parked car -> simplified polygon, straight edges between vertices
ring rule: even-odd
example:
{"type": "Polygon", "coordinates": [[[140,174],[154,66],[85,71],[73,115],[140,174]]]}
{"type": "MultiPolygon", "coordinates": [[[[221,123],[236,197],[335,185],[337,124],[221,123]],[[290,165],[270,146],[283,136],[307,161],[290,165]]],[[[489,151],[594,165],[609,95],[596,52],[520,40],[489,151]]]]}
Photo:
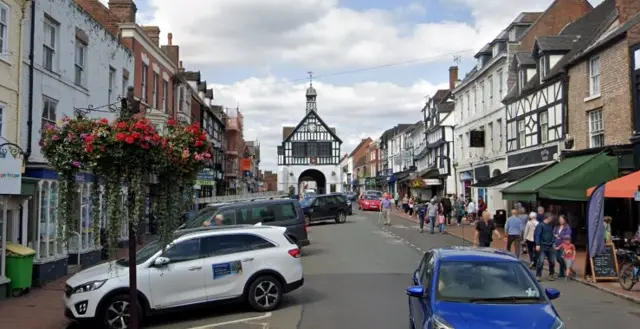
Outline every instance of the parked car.
{"type": "Polygon", "coordinates": [[[347,192],[346,195],[348,196],[349,200],[354,201],[357,199],[357,194],[354,192],[347,192]]]}
{"type": "Polygon", "coordinates": [[[466,329],[475,328],[504,328],[565,329],[564,324],[550,301],[560,297],[560,292],[553,288],[542,288],[525,265],[512,254],[491,248],[449,247],[427,251],[412,278],[413,284],[406,292],[409,297],[409,310],[410,328],[466,329]]]}
{"type": "Polygon", "coordinates": [[[192,229],[202,227],[205,222],[208,221],[215,224],[214,216],[222,215],[223,219],[222,225],[254,225],[258,223],[262,223],[266,225],[281,226],[286,228],[286,233],[300,248],[310,244],[307,233],[308,226],[305,223],[305,216],[298,200],[286,199],[266,199],[242,202],[236,202],[224,204],[212,204],[205,207],[199,211],[183,225],[179,229],[192,229]]]}
{"type": "Polygon", "coordinates": [[[373,195],[377,197],[377,198],[381,200],[383,196],[383,192],[375,190],[368,190],[363,193],[363,197],[369,195],[373,195]]]}
{"type": "MultiPolygon", "coordinates": [[[[247,301],[254,310],[261,312],[271,311],[279,306],[283,295],[302,286],[304,281],[300,250],[286,234],[284,227],[264,226],[228,226],[177,231],[172,242],[167,246],[163,246],[160,240],[155,240],[139,250],[136,255],[137,272],[139,277],[137,284],[141,317],[179,307],[224,300],[247,301]],[[167,248],[163,254],[163,247],[167,248]]],[[[91,328],[120,329],[129,317],[129,260],[125,258],[109,263],[100,264],[77,273],[67,280],[64,293],[65,315],[73,320],[96,322],[91,328]]]]}
{"type": "Polygon", "coordinates": [[[305,221],[308,225],[313,222],[328,220],[335,220],[336,223],[342,223],[346,222],[346,218],[350,208],[343,197],[329,194],[330,195],[319,195],[312,197],[303,199],[300,203],[305,216],[305,221]]]}
{"type": "Polygon", "coordinates": [[[352,199],[351,201],[346,193],[337,192],[333,192],[335,193],[331,193],[331,195],[336,195],[345,199],[346,202],[348,207],[348,215],[353,215],[353,210],[352,199]]]}
{"type": "Polygon", "coordinates": [[[371,194],[367,194],[363,196],[363,197],[359,202],[359,210],[372,210],[379,211],[381,206],[381,199],[376,196],[376,195],[371,194]]]}

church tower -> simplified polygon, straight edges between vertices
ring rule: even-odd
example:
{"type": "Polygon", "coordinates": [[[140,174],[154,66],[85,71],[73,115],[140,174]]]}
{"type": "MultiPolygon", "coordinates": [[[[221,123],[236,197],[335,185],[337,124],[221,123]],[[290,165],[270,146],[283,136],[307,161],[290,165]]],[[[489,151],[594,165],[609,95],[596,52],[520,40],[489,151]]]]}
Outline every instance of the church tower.
{"type": "Polygon", "coordinates": [[[317,112],[317,102],[316,104],[317,93],[315,89],[312,84],[312,78],[313,80],[312,72],[308,72],[309,76],[310,84],[306,91],[306,113],[308,113],[311,111],[317,112]]]}

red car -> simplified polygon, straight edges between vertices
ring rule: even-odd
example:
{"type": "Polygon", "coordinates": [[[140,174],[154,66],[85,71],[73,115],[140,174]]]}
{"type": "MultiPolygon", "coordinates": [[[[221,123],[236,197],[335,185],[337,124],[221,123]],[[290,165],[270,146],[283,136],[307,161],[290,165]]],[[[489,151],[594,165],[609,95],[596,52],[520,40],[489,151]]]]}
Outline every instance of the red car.
{"type": "Polygon", "coordinates": [[[381,199],[376,195],[365,195],[360,199],[359,204],[359,209],[362,210],[376,210],[376,211],[380,210],[381,199]]]}

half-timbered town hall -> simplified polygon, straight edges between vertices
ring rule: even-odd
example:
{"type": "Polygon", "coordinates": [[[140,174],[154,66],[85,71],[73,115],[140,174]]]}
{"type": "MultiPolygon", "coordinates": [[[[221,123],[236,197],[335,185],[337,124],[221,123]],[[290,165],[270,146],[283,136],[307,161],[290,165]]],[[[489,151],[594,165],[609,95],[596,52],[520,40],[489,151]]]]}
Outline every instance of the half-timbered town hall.
{"type": "Polygon", "coordinates": [[[343,141],[337,136],[335,127],[329,127],[318,114],[316,101],[317,93],[311,82],[306,92],[306,114],[296,127],[282,127],[283,142],[277,148],[279,172],[278,179],[278,189],[282,191],[296,193],[304,192],[305,188],[315,188],[319,194],[341,191],[340,148],[343,141]]]}

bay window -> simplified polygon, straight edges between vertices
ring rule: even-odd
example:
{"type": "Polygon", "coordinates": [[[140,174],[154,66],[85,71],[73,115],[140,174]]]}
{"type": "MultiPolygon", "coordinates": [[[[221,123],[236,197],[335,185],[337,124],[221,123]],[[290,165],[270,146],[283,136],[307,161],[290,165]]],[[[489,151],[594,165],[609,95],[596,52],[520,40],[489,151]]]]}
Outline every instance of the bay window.
{"type": "Polygon", "coordinates": [[[57,258],[66,257],[66,251],[62,242],[58,238],[58,213],[59,185],[57,181],[52,181],[44,180],[39,182],[38,187],[37,217],[38,229],[37,240],[35,244],[36,254],[36,260],[45,260],[51,258],[57,258]]]}

